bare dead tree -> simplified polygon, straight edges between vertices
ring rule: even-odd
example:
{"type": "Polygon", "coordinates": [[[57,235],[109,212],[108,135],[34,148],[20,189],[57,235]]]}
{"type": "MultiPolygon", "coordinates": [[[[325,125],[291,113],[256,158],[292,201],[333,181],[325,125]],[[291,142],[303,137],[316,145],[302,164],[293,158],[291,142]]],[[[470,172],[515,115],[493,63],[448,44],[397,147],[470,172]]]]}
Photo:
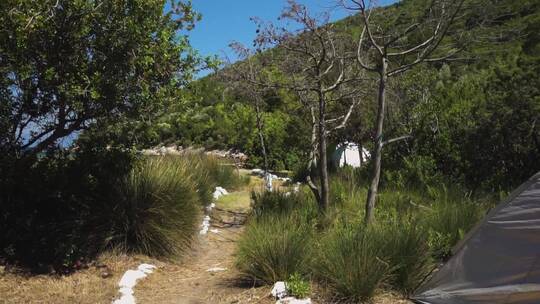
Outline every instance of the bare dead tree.
{"type": "Polygon", "coordinates": [[[405,28],[393,29],[386,29],[372,20],[382,11],[373,7],[373,0],[368,3],[364,0],[340,0],[341,4],[346,8],[358,12],[362,28],[357,48],[356,61],[361,68],[376,75],[378,82],[376,124],[375,128],[374,149],[372,156],[372,166],[371,181],[365,205],[365,221],[368,225],[374,218],[374,211],[381,172],[382,154],[383,146],[391,143],[410,138],[409,134],[390,139],[384,140],[383,136],[386,105],[387,86],[389,78],[403,73],[422,63],[452,60],[461,49],[447,43],[442,47],[443,39],[448,36],[449,30],[461,12],[464,0],[432,0],[426,9],[425,14],[405,28]],[[414,38],[419,36],[424,38],[420,41],[414,38]]]}
{"type": "Polygon", "coordinates": [[[229,47],[237,54],[239,63],[233,64],[228,60],[230,66],[226,70],[226,77],[233,81],[235,91],[239,94],[246,98],[247,102],[252,106],[255,111],[256,126],[263,157],[265,176],[268,174],[269,167],[266,142],[264,134],[264,114],[263,110],[265,103],[264,97],[269,89],[268,82],[265,76],[265,64],[259,60],[255,51],[252,50],[237,42],[232,42],[229,47]]]}
{"type": "Polygon", "coordinates": [[[352,85],[360,80],[353,66],[347,60],[351,58],[351,54],[347,54],[344,41],[346,37],[340,37],[328,21],[328,14],[317,16],[312,16],[306,7],[289,0],[279,19],[285,22],[293,23],[297,30],[289,30],[284,27],[278,27],[273,24],[263,24],[259,22],[259,33],[254,44],[261,50],[271,47],[277,47],[270,51],[274,62],[279,65],[279,69],[284,75],[282,80],[273,85],[286,89],[296,95],[300,103],[309,111],[312,132],[311,141],[311,149],[308,164],[311,173],[316,166],[318,172],[318,185],[310,174],[307,180],[308,184],[319,204],[319,211],[324,212],[329,204],[329,179],[328,172],[327,139],[329,134],[334,131],[345,127],[355,107],[358,103],[360,90],[358,85],[352,85]],[[343,113],[335,113],[335,104],[348,103],[347,110],[343,113]]]}

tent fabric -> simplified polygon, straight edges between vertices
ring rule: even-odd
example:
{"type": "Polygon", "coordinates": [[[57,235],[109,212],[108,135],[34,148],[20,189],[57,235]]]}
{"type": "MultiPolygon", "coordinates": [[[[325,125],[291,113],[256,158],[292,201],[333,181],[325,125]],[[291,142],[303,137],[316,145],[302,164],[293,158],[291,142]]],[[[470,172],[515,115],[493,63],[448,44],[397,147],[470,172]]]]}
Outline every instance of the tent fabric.
{"type": "Polygon", "coordinates": [[[345,142],[338,145],[332,155],[332,161],[336,167],[343,167],[347,165],[352,167],[357,168],[361,167],[369,158],[370,154],[368,150],[355,143],[349,142],[345,142]]]}
{"type": "Polygon", "coordinates": [[[489,213],[482,222],[465,237],[463,241],[454,248],[454,254],[424,285],[419,288],[411,299],[416,303],[429,304],[525,304],[540,303],[540,173],[537,173],[489,213]]]}

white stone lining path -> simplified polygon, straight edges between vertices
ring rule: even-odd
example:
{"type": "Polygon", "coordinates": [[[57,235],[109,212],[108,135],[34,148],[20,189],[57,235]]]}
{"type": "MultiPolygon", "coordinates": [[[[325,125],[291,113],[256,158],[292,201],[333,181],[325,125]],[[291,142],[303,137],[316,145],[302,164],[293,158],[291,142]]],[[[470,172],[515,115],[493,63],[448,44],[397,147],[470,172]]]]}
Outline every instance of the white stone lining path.
{"type": "MultiPolygon", "coordinates": [[[[148,264],[140,264],[136,270],[127,270],[124,274],[119,282],[119,292],[121,295],[119,299],[113,301],[113,304],[135,304],[136,302],[133,289],[139,279],[145,278],[148,274],[152,273],[156,266],[148,264]]],[[[203,219],[203,222],[201,226],[200,234],[204,235],[208,233],[210,226],[210,214],[213,208],[215,208],[215,203],[213,202],[206,207],[206,214],[203,219]]],[[[227,190],[221,187],[216,187],[213,196],[215,202],[220,196],[229,194],[227,190]]],[[[206,271],[212,272],[225,271],[226,268],[212,268],[206,271]]],[[[219,230],[215,229],[211,229],[210,232],[215,233],[219,233],[219,230]]]]}
{"type": "MultiPolygon", "coordinates": [[[[200,235],[205,235],[208,233],[210,226],[210,218],[209,214],[210,214],[213,208],[215,208],[215,201],[221,196],[229,194],[227,190],[221,187],[216,187],[214,193],[213,191],[213,196],[214,202],[213,202],[205,208],[206,210],[206,214],[203,219],[202,225],[201,226],[200,235]]],[[[215,233],[219,233],[219,230],[215,229],[213,229],[209,232],[215,233]]]]}
{"type": "Polygon", "coordinates": [[[148,264],[140,264],[136,270],[130,270],[126,271],[119,282],[119,284],[121,297],[113,302],[113,304],[134,304],[136,303],[133,290],[138,280],[144,278],[149,274],[153,272],[153,269],[156,269],[156,266],[148,264]]]}

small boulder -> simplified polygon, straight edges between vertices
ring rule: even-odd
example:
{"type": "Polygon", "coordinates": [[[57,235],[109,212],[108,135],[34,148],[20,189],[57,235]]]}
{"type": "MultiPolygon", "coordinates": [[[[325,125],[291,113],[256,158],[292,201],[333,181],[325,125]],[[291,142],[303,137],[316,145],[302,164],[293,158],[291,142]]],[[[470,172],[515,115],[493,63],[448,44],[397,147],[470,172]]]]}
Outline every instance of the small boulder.
{"type": "Polygon", "coordinates": [[[275,283],[271,291],[272,296],[273,296],[278,299],[280,299],[284,298],[288,295],[286,286],[285,282],[281,281],[279,281],[275,283]]]}

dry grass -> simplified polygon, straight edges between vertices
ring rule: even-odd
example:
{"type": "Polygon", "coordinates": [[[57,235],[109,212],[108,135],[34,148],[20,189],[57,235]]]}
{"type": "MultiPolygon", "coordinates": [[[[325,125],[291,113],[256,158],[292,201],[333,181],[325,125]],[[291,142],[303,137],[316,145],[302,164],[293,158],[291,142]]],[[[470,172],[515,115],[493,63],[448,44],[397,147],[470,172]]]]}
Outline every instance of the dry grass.
{"type": "Polygon", "coordinates": [[[118,252],[110,252],[102,255],[93,266],[68,276],[34,275],[6,272],[0,274],[0,303],[21,303],[43,304],[56,303],[54,304],[69,303],[91,304],[100,303],[111,303],[114,299],[118,297],[118,283],[121,277],[126,270],[136,268],[141,262],[156,262],[145,256],[129,256],[121,254],[118,252]],[[107,272],[112,275],[102,279],[103,272],[107,272]]]}

